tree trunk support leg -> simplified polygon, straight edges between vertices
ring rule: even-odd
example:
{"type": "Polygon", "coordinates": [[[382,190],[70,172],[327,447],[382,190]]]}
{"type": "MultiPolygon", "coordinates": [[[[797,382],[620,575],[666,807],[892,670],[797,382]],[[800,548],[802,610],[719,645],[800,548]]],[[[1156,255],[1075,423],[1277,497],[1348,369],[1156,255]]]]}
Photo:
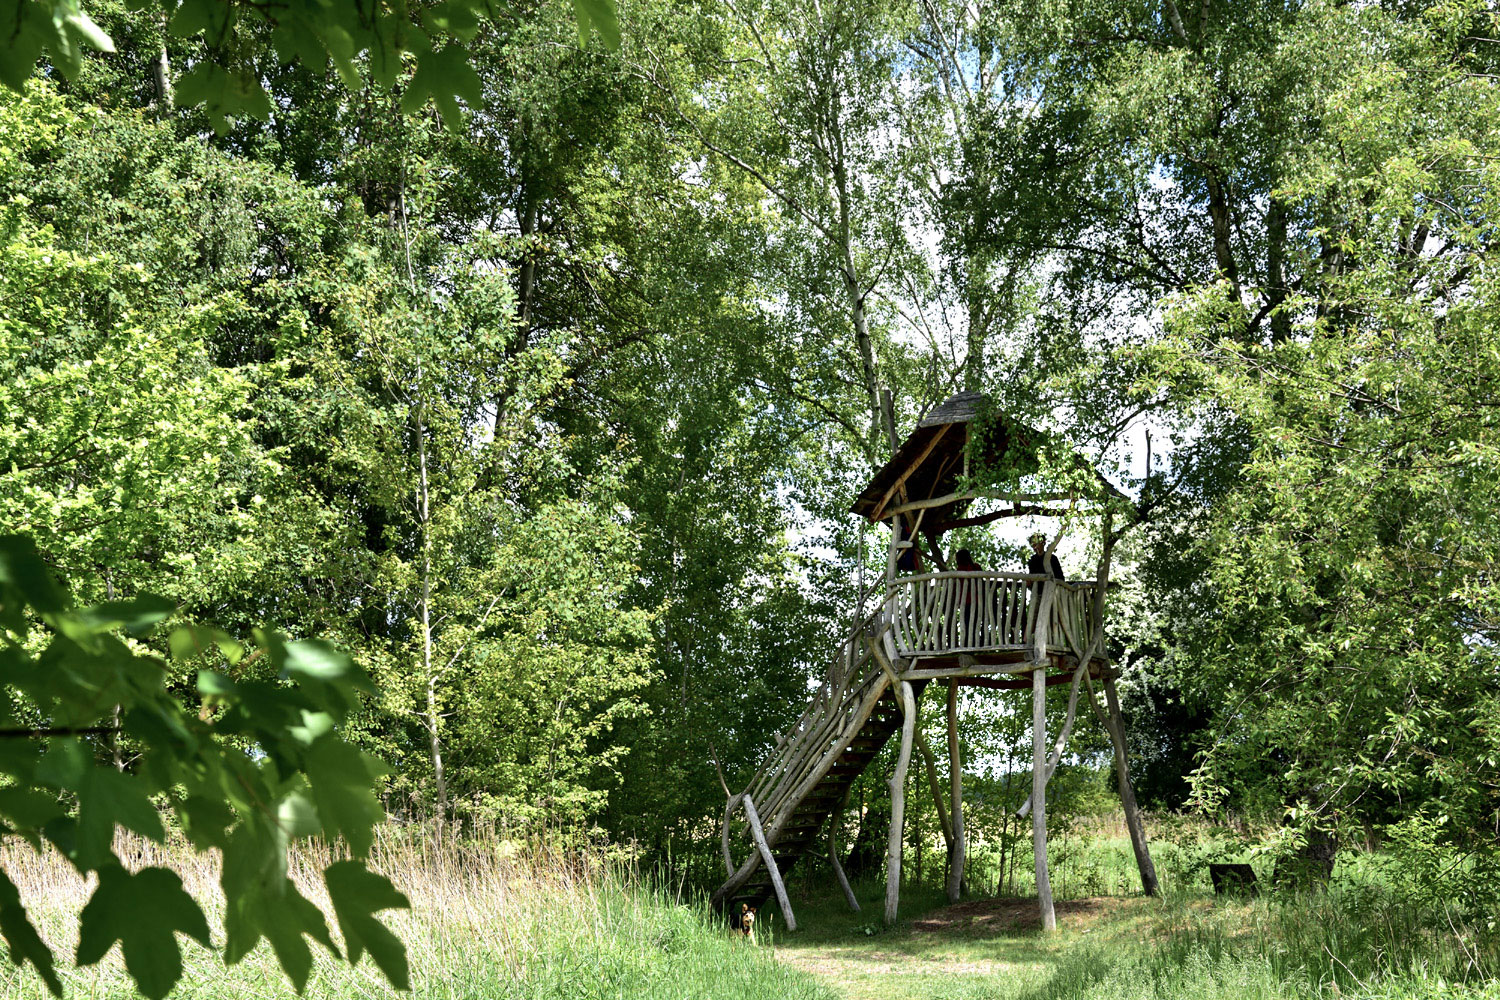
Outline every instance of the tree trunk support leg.
{"type": "Polygon", "coordinates": [[[1108,714],[1108,728],[1114,748],[1118,785],[1127,826],[1141,878],[1144,893],[1149,896],[1159,895],[1159,886],[1144,827],[1143,817],[1136,801],[1129,775],[1123,720],[1112,674],[1105,673],[1104,683],[1108,714]]]}
{"type": "Polygon", "coordinates": [[[915,723],[915,700],[910,682],[900,681],[899,692],[903,713],[902,733],[899,754],[895,771],[889,781],[892,809],[888,843],[887,880],[884,915],[884,922],[888,927],[896,922],[901,876],[901,856],[904,827],[904,793],[912,746],[915,723]]]}
{"type": "Polygon", "coordinates": [[[721,851],[726,870],[726,877],[733,877],[735,870],[731,854],[730,837],[730,822],[734,810],[740,803],[741,796],[732,796],[727,800],[723,821],[721,827],[721,851]]]}
{"type": "Polygon", "coordinates": [[[1057,928],[1047,863],[1045,783],[1047,754],[1045,739],[1046,666],[1043,662],[1033,673],[1033,752],[1032,815],[1035,874],[1043,930],[1049,932],[1057,928]]]}
{"type": "Polygon", "coordinates": [[[779,907],[790,931],[794,931],[798,928],[782,878],[762,829],[759,817],[752,798],[746,793],[743,803],[747,819],[755,844],[770,875],[779,907]]]}
{"type": "Polygon", "coordinates": [[[962,797],[962,760],[958,729],[957,702],[958,684],[951,679],[948,688],[947,711],[947,727],[950,775],[952,834],[952,846],[946,890],[949,903],[957,902],[963,892],[966,857],[966,841],[962,797]]]}
{"type": "Polygon", "coordinates": [[[828,835],[829,858],[831,866],[848,904],[853,912],[860,912],[861,908],[848,880],[840,859],[839,831],[841,827],[844,813],[847,807],[849,792],[847,791],[838,808],[833,814],[828,835]]]}

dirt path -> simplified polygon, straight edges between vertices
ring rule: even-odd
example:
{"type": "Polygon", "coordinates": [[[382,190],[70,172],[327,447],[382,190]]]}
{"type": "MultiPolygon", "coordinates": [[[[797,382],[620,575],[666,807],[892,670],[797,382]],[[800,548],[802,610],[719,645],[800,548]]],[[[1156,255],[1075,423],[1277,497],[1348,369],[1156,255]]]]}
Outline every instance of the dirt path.
{"type": "Polygon", "coordinates": [[[1043,937],[1034,900],[1000,899],[975,900],[936,909],[889,931],[878,931],[868,924],[789,937],[777,945],[779,959],[817,977],[849,1000],[979,1000],[1000,1000],[1020,996],[1047,981],[1077,948],[1105,937],[1100,931],[1120,930],[1130,923],[1136,900],[1097,898],[1061,902],[1057,908],[1060,932],[1043,937]]]}

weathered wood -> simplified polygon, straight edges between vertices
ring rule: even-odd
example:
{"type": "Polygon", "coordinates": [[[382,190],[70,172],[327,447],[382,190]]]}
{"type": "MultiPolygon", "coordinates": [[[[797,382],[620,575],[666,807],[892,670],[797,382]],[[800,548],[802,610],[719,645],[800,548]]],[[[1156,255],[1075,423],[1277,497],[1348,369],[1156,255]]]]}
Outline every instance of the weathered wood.
{"type": "Polygon", "coordinates": [[[829,694],[830,710],[820,716],[806,711],[794,729],[791,740],[779,741],[777,757],[771,767],[763,769],[752,782],[748,791],[767,803],[776,801],[776,790],[785,786],[785,778],[795,765],[804,762],[846,724],[847,705],[858,696],[858,690],[868,683],[866,666],[871,656],[868,637],[861,634],[850,638],[866,648],[864,656],[855,660],[855,668],[839,678],[829,694]]]}
{"type": "Polygon", "coordinates": [[[1143,818],[1135,798],[1129,774],[1123,722],[1113,678],[1110,674],[1106,674],[1104,680],[1105,691],[1109,714],[1109,731],[1114,748],[1118,785],[1126,821],[1144,892],[1148,896],[1158,896],[1159,886],[1145,833],[1143,818]]]}
{"type": "MultiPolygon", "coordinates": [[[[1073,728],[1081,681],[1088,668],[1088,659],[1080,662],[1073,675],[1068,705],[1063,727],[1060,731],[1052,752],[1047,761],[1044,778],[1044,786],[1054,774],[1073,728]]],[[[1032,798],[1028,797],[1026,801],[1017,811],[1018,818],[1025,818],[1032,808],[1032,798]]]]}
{"type": "MultiPolygon", "coordinates": [[[[1004,680],[988,677],[956,677],[952,680],[961,686],[982,688],[989,690],[1029,690],[1032,686],[1032,681],[1029,676],[1022,679],[1004,680]]],[[[1048,687],[1056,686],[1068,682],[1068,675],[1059,675],[1049,674],[1046,682],[1048,687]]]]}
{"type": "Polygon", "coordinates": [[[964,571],[957,570],[944,572],[930,572],[901,577],[899,582],[910,583],[937,580],[972,578],[995,579],[1031,583],[1044,582],[1052,578],[1046,576],[1005,571],[992,571],[980,570],[964,571]]]}
{"type": "Polygon", "coordinates": [[[831,748],[815,759],[811,751],[806,760],[816,759],[817,763],[810,768],[802,769],[806,776],[791,787],[790,791],[781,796],[777,808],[777,818],[772,821],[770,829],[773,839],[779,835],[781,825],[790,811],[781,809],[781,804],[788,804],[793,808],[825,775],[861,729],[886,689],[889,682],[883,674],[877,674],[873,683],[867,685],[865,694],[857,707],[848,716],[841,733],[831,748]]]}
{"type": "Polygon", "coordinates": [[[946,887],[948,902],[957,902],[962,892],[966,859],[966,847],[962,793],[962,760],[958,729],[957,699],[958,685],[951,680],[948,687],[947,710],[947,729],[949,757],[952,828],[952,844],[950,864],[946,887]]]}
{"type": "MultiPolygon", "coordinates": [[[[884,675],[876,671],[875,682],[866,687],[856,707],[849,713],[842,733],[831,749],[809,770],[805,771],[805,777],[798,783],[793,775],[794,787],[782,797],[783,801],[792,803],[793,809],[826,774],[838,757],[860,731],[886,688],[888,683],[884,675]]],[[[755,851],[711,897],[711,905],[718,906],[747,881],[762,862],[759,853],[755,851]]],[[[777,818],[772,820],[767,830],[768,841],[773,843],[779,838],[782,827],[790,816],[792,809],[780,809],[777,818]]]]}
{"type": "Polygon", "coordinates": [[[898,490],[903,489],[907,479],[924,462],[935,447],[943,438],[952,425],[945,425],[940,427],[914,459],[886,490],[870,516],[871,521],[883,520],[885,507],[898,490]]]}
{"type": "Polygon", "coordinates": [[[889,781],[892,809],[888,842],[887,877],[884,916],[886,926],[895,925],[898,907],[901,872],[901,856],[904,828],[904,792],[913,739],[916,709],[912,687],[908,681],[900,681],[899,694],[904,715],[900,748],[895,770],[889,781]]]}
{"type": "Polygon", "coordinates": [[[977,677],[989,675],[1028,674],[1036,668],[1036,664],[1029,662],[1001,664],[975,664],[971,666],[949,667],[911,667],[901,673],[901,677],[908,680],[933,679],[956,677],[977,677]]]}
{"type": "Polygon", "coordinates": [[[1044,662],[1047,658],[1051,617],[1051,608],[1058,585],[1049,579],[1040,585],[1040,595],[1036,602],[1037,607],[1032,644],[1034,662],[1044,662]]]}
{"type": "Polygon", "coordinates": [[[1032,811],[1033,845],[1035,860],[1035,875],[1043,931],[1055,931],[1056,923],[1047,860],[1045,784],[1045,709],[1046,689],[1044,668],[1033,672],[1033,718],[1032,733],[1033,755],[1033,775],[1032,796],[1035,804],[1032,811]]]}
{"type": "Polygon", "coordinates": [[[945,842],[945,847],[950,856],[952,849],[952,829],[942,791],[938,779],[933,754],[922,731],[919,726],[914,732],[914,742],[918,752],[921,757],[939,821],[940,830],[945,842]]]}
{"type": "Polygon", "coordinates": [[[741,796],[733,796],[728,799],[725,809],[721,832],[721,847],[727,876],[732,876],[735,870],[733,862],[730,841],[730,822],[733,811],[739,804],[741,796]]]}
{"type": "Polygon", "coordinates": [[[984,498],[1008,501],[1053,502],[1072,499],[1072,495],[1059,493],[1043,494],[1030,494],[1022,493],[1010,494],[983,490],[968,492],[956,492],[928,499],[915,500],[885,509],[882,513],[884,519],[914,511],[942,507],[961,501],[984,498]]]}
{"type": "Polygon", "coordinates": [[[796,921],[778,868],[763,831],[752,798],[748,795],[743,798],[743,805],[752,837],[770,876],[777,900],[788,929],[792,931],[796,931],[796,921]]]}
{"type": "Polygon", "coordinates": [[[844,796],[839,805],[831,814],[830,826],[828,838],[830,864],[834,872],[848,904],[853,912],[861,912],[861,908],[849,882],[841,862],[840,855],[839,833],[844,813],[847,806],[850,790],[846,789],[844,796]]]}

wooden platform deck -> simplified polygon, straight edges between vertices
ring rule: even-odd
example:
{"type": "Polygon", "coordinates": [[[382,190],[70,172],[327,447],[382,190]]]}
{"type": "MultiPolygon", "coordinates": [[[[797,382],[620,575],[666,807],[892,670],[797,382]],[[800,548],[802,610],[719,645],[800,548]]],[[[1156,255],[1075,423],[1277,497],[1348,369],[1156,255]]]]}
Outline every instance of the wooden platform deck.
{"type": "Polygon", "coordinates": [[[798,722],[782,737],[746,787],[727,804],[721,833],[727,879],[713,897],[714,905],[762,904],[773,893],[773,875],[762,862],[768,853],[783,878],[814,845],[856,781],[904,719],[895,688],[901,681],[910,681],[915,698],[931,680],[951,678],[962,684],[1002,689],[1031,687],[1034,671],[1044,669],[1048,684],[1072,682],[1086,657],[1091,677],[1101,678],[1108,669],[1093,627],[1096,586],[1012,573],[930,573],[900,579],[845,637],[825,678],[798,722]],[[736,865],[735,844],[744,860],[736,865]]]}

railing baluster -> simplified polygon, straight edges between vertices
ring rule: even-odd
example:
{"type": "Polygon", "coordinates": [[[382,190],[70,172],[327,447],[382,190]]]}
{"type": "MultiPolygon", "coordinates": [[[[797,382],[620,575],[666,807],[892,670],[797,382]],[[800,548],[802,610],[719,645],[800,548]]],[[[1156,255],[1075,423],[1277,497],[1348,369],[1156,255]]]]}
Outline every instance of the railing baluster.
{"type": "Polygon", "coordinates": [[[884,604],[867,619],[867,624],[850,635],[828,675],[830,689],[844,688],[860,663],[861,641],[866,634],[877,634],[883,618],[889,630],[887,639],[903,657],[1009,648],[1031,649],[1039,630],[1047,633],[1049,648],[1087,647],[1097,627],[1093,608],[1098,586],[1092,582],[1068,583],[1056,580],[1045,620],[1038,620],[1045,581],[1021,573],[947,572],[903,576],[889,588],[884,604]]]}

